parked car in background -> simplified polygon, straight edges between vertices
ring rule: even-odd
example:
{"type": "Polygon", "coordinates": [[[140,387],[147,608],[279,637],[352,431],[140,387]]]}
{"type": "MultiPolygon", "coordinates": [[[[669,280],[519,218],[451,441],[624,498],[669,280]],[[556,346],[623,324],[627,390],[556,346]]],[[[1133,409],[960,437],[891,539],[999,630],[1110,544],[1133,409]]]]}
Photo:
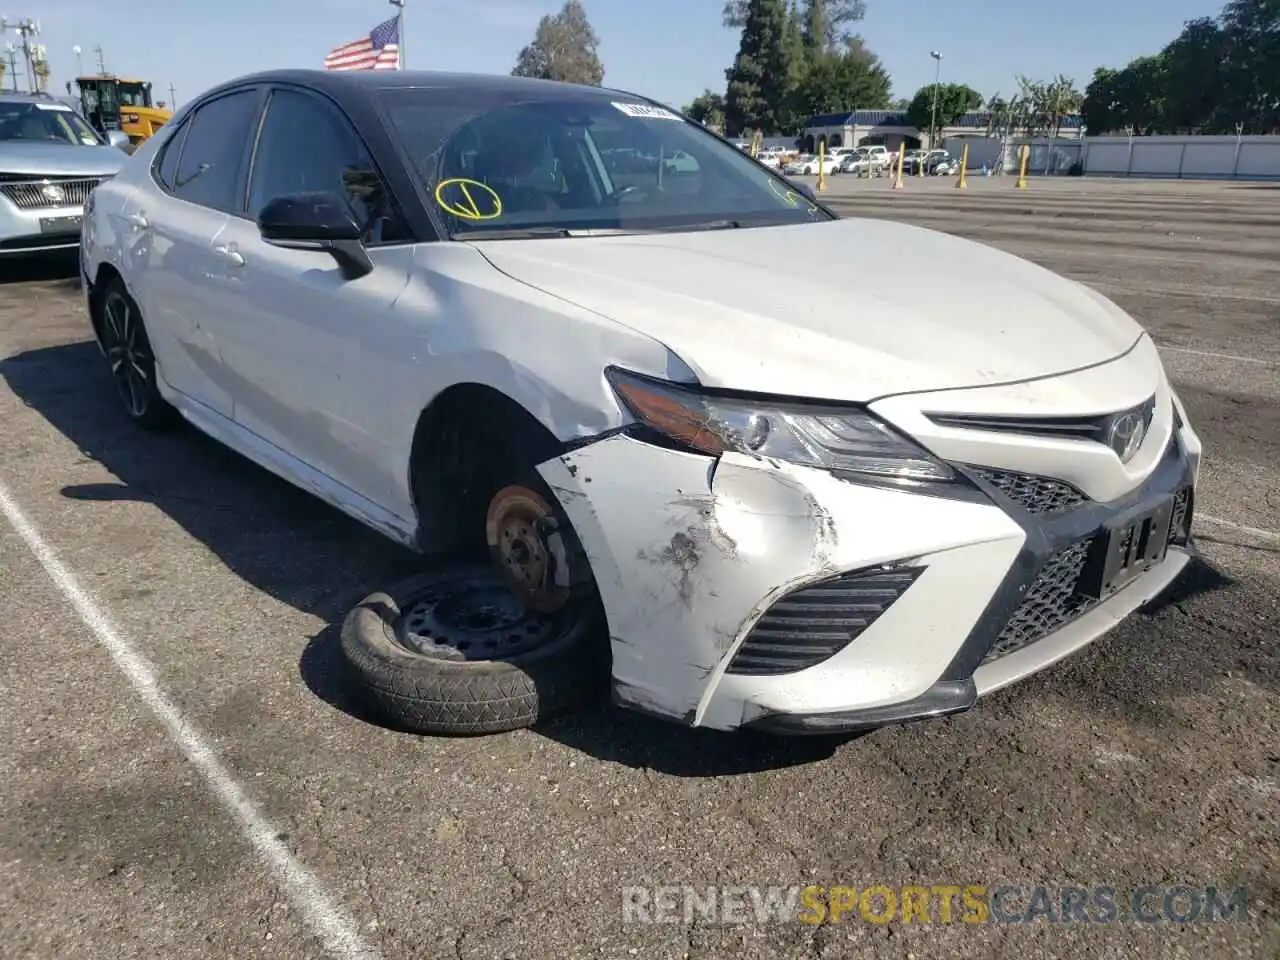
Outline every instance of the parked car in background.
{"type": "Polygon", "coordinates": [[[907,156],[904,167],[904,172],[908,175],[918,175],[923,167],[925,175],[936,175],[938,165],[953,160],[947,150],[939,148],[934,149],[915,151],[907,156]]]}
{"type": "Polygon", "coordinates": [[[879,153],[867,148],[858,148],[842,160],[840,172],[858,175],[865,175],[869,172],[874,175],[878,175],[889,167],[890,159],[881,147],[879,153]]]}
{"type": "Polygon", "coordinates": [[[946,151],[934,151],[926,160],[926,174],[936,176],[952,176],[959,174],[960,164],[959,158],[946,151]]]}
{"type": "Polygon", "coordinates": [[[75,248],[79,245],[84,204],[95,188],[116,173],[129,158],[122,148],[130,143],[126,134],[102,137],[70,106],[50,96],[3,91],[0,95],[0,259],[75,248]]]}
{"type": "Polygon", "coordinates": [[[820,169],[827,174],[831,174],[839,166],[839,161],[829,156],[823,157],[821,162],[816,154],[806,154],[800,155],[783,166],[782,171],[787,175],[817,175],[820,169]]]}

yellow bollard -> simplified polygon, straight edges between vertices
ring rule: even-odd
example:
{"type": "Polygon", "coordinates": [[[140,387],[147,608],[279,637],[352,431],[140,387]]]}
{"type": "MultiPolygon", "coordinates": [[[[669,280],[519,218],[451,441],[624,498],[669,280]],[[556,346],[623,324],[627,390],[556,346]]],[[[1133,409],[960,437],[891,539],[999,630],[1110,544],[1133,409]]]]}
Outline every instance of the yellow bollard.
{"type": "Polygon", "coordinates": [[[925,167],[924,160],[927,154],[922,152],[921,156],[917,157],[918,165],[918,176],[922,178],[925,176],[925,167]]]}
{"type": "Polygon", "coordinates": [[[900,145],[897,161],[896,171],[892,185],[892,189],[902,189],[904,186],[903,178],[904,172],[905,150],[905,140],[900,145]]]}
{"type": "Polygon", "coordinates": [[[826,188],[825,153],[825,140],[819,142],[818,161],[819,159],[818,170],[818,182],[817,186],[818,192],[825,192],[826,188]]]}
{"type": "Polygon", "coordinates": [[[1021,146],[1020,155],[1021,155],[1019,176],[1014,186],[1019,189],[1027,189],[1027,171],[1029,159],[1029,146],[1025,144],[1021,146]]]}
{"type": "Polygon", "coordinates": [[[967,169],[969,149],[969,144],[965,142],[962,152],[959,177],[956,185],[957,189],[967,189],[967,169]]]}

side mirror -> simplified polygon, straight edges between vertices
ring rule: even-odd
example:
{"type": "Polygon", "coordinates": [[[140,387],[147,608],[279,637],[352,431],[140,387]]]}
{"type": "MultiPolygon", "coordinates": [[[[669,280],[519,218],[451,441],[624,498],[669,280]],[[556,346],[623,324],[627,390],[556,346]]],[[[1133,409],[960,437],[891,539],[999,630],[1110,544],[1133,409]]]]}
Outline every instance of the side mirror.
{"type": "Polygon", "coordinates": [[[125,149],[130,146],[131,141],[127,133],[117,130],[111,130],[106,133],[106,139],[109,146],[121,149],[125,149]]]}
{"type": "Polygon", "coordinates": [[[313,192],[286,195],[273,198],[261,210],[256,221],[264,242],[283,248],[326,252],[335,259],[348,279],[357,279],[370,273],[374,266],[362,242],[363,231],[345,200],[334,192],[313,192]]]}

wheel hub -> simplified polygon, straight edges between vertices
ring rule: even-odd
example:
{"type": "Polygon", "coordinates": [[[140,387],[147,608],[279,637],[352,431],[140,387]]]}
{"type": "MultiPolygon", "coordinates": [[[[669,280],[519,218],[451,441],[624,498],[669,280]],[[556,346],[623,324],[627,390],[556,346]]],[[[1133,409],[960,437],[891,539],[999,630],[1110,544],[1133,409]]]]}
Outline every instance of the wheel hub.
{"type": "Polygon", "coordinates": [[[526,487],[515,485],[500,490],[491,501],[486,522],[486,536],[493,562],[516,594],[531,610],[553,612],[566,604],[570,593],[563,542],[558,529],[554,510],[538,493],[526,487]]]}

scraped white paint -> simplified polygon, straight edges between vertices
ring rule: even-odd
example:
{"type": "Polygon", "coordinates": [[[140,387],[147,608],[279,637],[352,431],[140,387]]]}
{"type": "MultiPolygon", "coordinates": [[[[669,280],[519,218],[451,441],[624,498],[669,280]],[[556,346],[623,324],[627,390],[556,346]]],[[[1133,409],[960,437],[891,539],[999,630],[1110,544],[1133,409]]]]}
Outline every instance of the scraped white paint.
{"type": "Polygon", "coordinates": [[[1216,517],[1197,513],[1195,520],[1230,528],[1262,539],[1275,540],[1280,540],[1280,531],[1271,530],[1255,527],[1216,517]]]}
{"type": "Polygon", "coordinates": [[[169,738],[204,777],[209,786],[234,819],[263,862],[273,871],[278,882],[330,955],[341,960],[376,960],[380,955],[362,941],[356,925],[318,881],[288,850],[278,838],[278,832],[261,814],[240,785],[222,763],[204,735],[191,724],[158,684],[153,667],[118,631],[24,513],[10,491],[0,483],[0,510],[61,592],[131,684],[136,693],[162,723],[169,738]]]}

